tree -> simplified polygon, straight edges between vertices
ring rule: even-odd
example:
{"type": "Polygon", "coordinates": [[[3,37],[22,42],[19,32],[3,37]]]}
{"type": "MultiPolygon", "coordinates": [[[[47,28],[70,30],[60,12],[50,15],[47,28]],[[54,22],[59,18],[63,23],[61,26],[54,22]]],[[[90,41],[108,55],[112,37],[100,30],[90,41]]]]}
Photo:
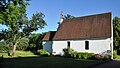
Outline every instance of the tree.
{"type": "Polygon", "coordinates": [[[9,50],[9,46],[7,46],[5,41],[0,41],[0,52],[8,52],[9,50]]]}
{"type": "Polygon", "coordinates": [[[115,17],[113,20],[113,36],[114,48],[116,50],[120,49],[120,18],[119,17],[115,17]]]}
{"type": "Polygon", "coordinates": [[[16,49],[19,50],[27,50],[29,43],[29,39],[27,38],[21,38],[18,43],[16,49]]]}
{"type": "MultiPolygon", "coordinates": [[[[69,14],[65,15],[61,14],[62,16],[60,17],[63,17],[65,19],[71,19],[76,17],[69,14]]],[[[60,24],[60,22],[56,22],[59,24],[60,24]]]]}
{"type": "Polygon", "coordinates": [[[37,11],[35,15],[34,13],[31,19],[32,20],[28,20],[26,13],[26,6],[29,4],[26,2],[30,0],[1,0],[0,3],[0,24],[5,25],[6,25],[7,29],[3,30],[0,32],[2,36],[3,34],[3,39],[9,43],[12,43],[13,44],[13,48],[12,55],[14,56],[16,49],[16,47],[19,42],[19,41],[21,38],[29,36],[31,33],[32,32],[37,30],[40,29],[45,28],[43,27],[47,24],[46,23],[43,18],[46,16],[42,13],[40,12],[38,13],[37,11]]]}
{"type": "Polygon", "coordinates": [[[32,50],[37,51],[38,49],[42,49],[42,39],[44,36],[46,32],[44,33],[39,34],[35,34],[35,33],[30,35],[29,38],[29,45],[28,50],[32,50]]]}
{"type": "Polygon", "coordinates": [[[69,14],[65,15],[64,14],[65,19],[68,19],[75,18],[75,17],[69,14]]]}

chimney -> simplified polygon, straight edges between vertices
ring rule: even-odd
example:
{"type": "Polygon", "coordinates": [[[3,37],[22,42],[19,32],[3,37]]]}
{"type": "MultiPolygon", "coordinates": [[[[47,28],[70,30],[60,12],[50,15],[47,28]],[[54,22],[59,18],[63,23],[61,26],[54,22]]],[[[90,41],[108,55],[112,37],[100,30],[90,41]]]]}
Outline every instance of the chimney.
{"type": "Polygon", "coordinates": [[[60,18],[60,22],[58,22],[58,26],[57,31],[60,27],[60,26],[62,23],[64,19],[64,16],[62,11],[61,10],[60,18]]]}
{"type": "Polygon", "coordinates": [[[61,10],[60,19],[60,25],[62,23],[64,19],[64,15],[62,11],[61,10]]]}

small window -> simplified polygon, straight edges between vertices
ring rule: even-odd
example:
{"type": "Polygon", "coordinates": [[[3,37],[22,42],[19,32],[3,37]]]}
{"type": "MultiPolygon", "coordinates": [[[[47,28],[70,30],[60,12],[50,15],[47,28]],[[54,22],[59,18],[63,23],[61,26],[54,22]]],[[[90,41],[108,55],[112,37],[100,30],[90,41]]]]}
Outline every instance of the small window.
{"type": "Polygon", "coordinates": [[[85,41],[85,49],[88,50],[89,48],[89,41],[85,41]]]}
{"type": "Polygon", "coordinates": [[[70,48],[70,41],[68,41],[67,44],[67,48],[70,48]]]}

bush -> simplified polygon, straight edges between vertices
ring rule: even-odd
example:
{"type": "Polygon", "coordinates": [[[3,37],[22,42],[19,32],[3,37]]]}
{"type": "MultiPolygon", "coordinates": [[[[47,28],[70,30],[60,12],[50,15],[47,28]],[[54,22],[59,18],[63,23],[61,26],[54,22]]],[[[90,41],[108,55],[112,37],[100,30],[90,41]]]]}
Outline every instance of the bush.
{"type": "Polygon", "coordinates": [[[78,53],[77,54],[77,58],[80,59],[93,59],[93,58],[95,54],[93,53],[84,52],[80,52],[78,53]]]}
{"type": "Polygon", "coordinates": [[[77,52],[73,52],[72,54],[71,52],[71,58],[75,58],[76,60],[77,56],[77,52]]]}
{"type": "Polygon", "coordinates": [[[70,48],[65,48],[63,49],[64,55],[64,57],[77,59],[93,59],[95,54],[94,53],[82,52],[76,52],[72,49],[70,48]]]}
{"type": "Polygon", "coordinates": [[[72,53],[74,52],[74,50],[70,48],[65,48],[63,49],[64,55],[63,56],[70,58],[72,53]]]}
{"type": "Polygon", "coordinates": [[[117,58],[117,53],[114,49],[113,53],[113,57],[114,59],[117,58]]]}
{"type": "Polygon", "coordinates": [[[42,49],[38,50],[38,51],[40,54],[40,56],[50,56],[50,53],[42,49]]]}
{"type": "Polygon", "coordinates": [[[77,59],[82,59],[82,53],[77,53],[77,59]]]}
{"type": "Polygon", "coordinates": [[[95,54],[95,59],[100,60],[107,60],[111,59],[111,56],[104,54],[95,54]]]}
{"type": "Polygon", "coordinates": [[[63,49],[64,55],[64,57],[77,59],[93,59],[95,55],[94,53],[82,52],[75,52],[73,49],[69,48],[65,48],[63,49]]]}
{"type": "Polygon", "coordinates": [[[86,51],[85,53],[81,53],[81,58],[83,59],[87,59],[88,57],[87,58],[88,53],[86,51]]]}
{"type": "Polygon", "coordinates": [[[93,53],[88,53],[88,54],[87,58],[90,59],[94,59],[95,54],[93,53]]]}

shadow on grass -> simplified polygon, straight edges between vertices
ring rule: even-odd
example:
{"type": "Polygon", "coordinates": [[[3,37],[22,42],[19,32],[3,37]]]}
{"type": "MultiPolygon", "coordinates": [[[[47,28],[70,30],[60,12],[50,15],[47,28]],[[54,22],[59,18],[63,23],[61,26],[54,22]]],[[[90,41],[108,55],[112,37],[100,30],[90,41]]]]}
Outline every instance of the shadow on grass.
{"type": "Polygon", "coordinates": [[[48,57],[42,57],[38,56],[30,57],[19,57],[21,56],[14,58],[5,58],[3,64],[2,63],[2,68],[88,68],[94,65],[101,63],[103,61],[95,60],[78,60],[69,58],[57,57],[52,57],[54,56],[48,57]]]}

